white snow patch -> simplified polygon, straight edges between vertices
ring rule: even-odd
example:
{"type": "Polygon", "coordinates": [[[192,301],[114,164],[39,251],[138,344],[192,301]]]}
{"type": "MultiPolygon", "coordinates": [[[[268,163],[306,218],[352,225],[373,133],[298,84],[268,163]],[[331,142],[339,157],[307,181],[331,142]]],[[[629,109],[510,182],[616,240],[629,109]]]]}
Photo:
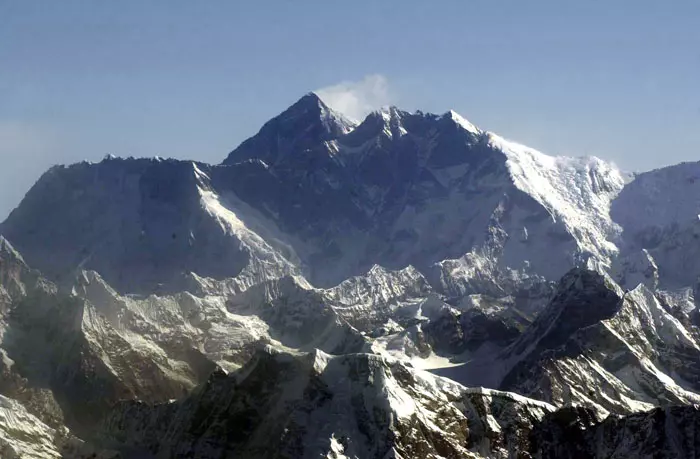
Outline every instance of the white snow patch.
{"type": "Polygon", "coordinates": [[[614,166],[595,157],[572,158],[568,157],[551,157],[529,147],[505,139],[493,133],[488,133],[492,145],[502,150],[507,156],[507,164],[515,185],[535,199],[548,210],[554,220],[561,220],[577,241],[581,249],[594,255],[600,260],[608,261],[618,250],[614,242],[618,239],[621,229],[610,219],[610,204],[625,184],[625,178],[622,172],[614,166]]]}
{"type": "Polygon", "coordinates": [[[473,124],[459,114],[453,110],[449,110],[444,116],[451,118],[452,120],[464,129],[473,134],[478,135],[483,132],[473,124]]]}

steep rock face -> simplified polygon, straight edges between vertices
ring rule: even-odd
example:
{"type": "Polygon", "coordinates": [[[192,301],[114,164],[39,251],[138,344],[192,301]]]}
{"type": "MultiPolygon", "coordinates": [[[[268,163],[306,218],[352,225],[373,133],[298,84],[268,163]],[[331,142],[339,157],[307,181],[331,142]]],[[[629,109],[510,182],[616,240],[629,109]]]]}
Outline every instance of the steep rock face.
{"type": "Polygon", "coordinates": [[[122,404],[100,426],[102,440],[141,457],[183,455],[202,457],[378,457],[466,457],[616,458],[639,457],[694,458],[699,447],[697,439],[700,417],[697,406],[673,407],[628,415],[603,418],[595,410],[579,406],[569,406],[555,411],[552,406],[510,393],[483,389],[471,389],[405,366],[393,360],[363,354],[332,357],[316,351],[306,355],[278,354],[268,349],[259,352],[247,366],[233,375],[214,374],[200,390],[184,401],[154,406],[137,402],[122,404]]]}
{"type": "MultiPolygon", "coordinates": [[[[95,272],[82,272],[70,292],[62,291],[25,265],[22,257],[3,239],[0,255],[0,274],[6,298],[0,320],[2,343],[0,350],[0,392],[21,401],[31,412],[53,428],[63,428],[64,423],[82,435],[89,435],[95,420],[109,410],[110,405],[120,400],[138,399],[153,402],[178,398],[206,379],[217,363],[229,369],[238,368],[249,359],[258,342],[302,348],[320,347],[336,353],[356,352],[365,349],[366,339],[323,302],[323,296],[291,278],[276,287],[277,294],[251,311],[236,315],[236,308],[222,295],[195,296],[186,292],[173,295],[140,297],[122,296],[114,290],[95,272]],[[318,301],[308,301],[315,294],[318,301]]],[[[249,289],[245,294],[253,295],[255,289],[249,289]]]]}
{"type": "Polygon", "coordinates": [[[43,282],[38,273],[28,267],[21,256],[8,241],[0,236],[0,328],[3,338],[0,350],[0,394],[16,399],[25,405],[31,413],[40,417],[45,422],[54,427],[62,425],[64,421],[62,411],[51,390],[39,385],[31,385],[8,353],[8,349],[12,351],[12,334],[9,324],[12,320],[14,305],[23,299],[33,287],[42,289],[51,287],[43,282]]]}
{"type": "MultiPolygon", "coordinates": [[[[316,286],[331,287],[378,264],[394,271],[412,265],[424,273],[434,264],[471,253],[491,261],[487,272],[514,270],[554,281],[571,267],[591,260],[606,266],[616,251],[617,227],[607,218],[609,203],[623,185],[622,175],[614,167],[597,159],[553,158],[474,127],[454,112],[438,115],[405,112],[392,107],[369,115],[360,125],[349,124],[311,93],[264,126],[259,133],[234,150],[222,165],[211,166],[183,161],[116,159],[53,168],[42,177],[0,229],[12,241],[31,264],[56,281],[82,269],[95,270],[121,293],[174,292],[188,274],[219,280],[236,278],[239,291],[264,281],[289,275],[304,275],[316,286]]],[[[479,288],[478,284],[448,279],[459,270],[449,269],[437,276],[437,288],[479,288]]]]}
{"type": "MultiPolygon", "coordinates": [[[[321,248],[328,240],[318,241],[318,234],[294,230],[295,222],[304,221],[305,227],[324,228],[324,238],[332,237],[333,251],[316,252],[310,265],[312,282],[322,285],[337,282],[377,264],[396,269],[411,264],[422,270],[432,263],[462,255],[476,249],[508,266],[521,269],[524,263],[550,278],[558,277],[574,264],[592,256],[605,264],[616,249],[611,242],[617,231],[607,217],[609,202],[622,186],[622,176],[617,170],[597,159],[584,160],[556,159],[479,130],[454,112],[441,115],[410,113],[392,107],[372,114],[347,134],[338,134],[331,140],[317,141],[315,147],[293,148],[286,154],[284,164],[270,167],[271,174],[293,176],[300,190],[314,190],[318,196],[338,196],[332,208],[341,208],[357,216],[346,225],[334,224],[335,219],[321,218],[301,200],[289,203],[299,211],[293,218],[285,217],[276,202],[266,202],[266,208],[275,209],[280,226],[321,248]],[[539,255],[549,248],[546,263],[539,255]],[[341,269],[337,265],[338,254],[343,254],[341,269]],[[306,160],[312,151],[315,161],[306,160]]],[[[264,143],[268,132],[262,131],[228,156],[226,165],[250,158],[249,142],[264,143]]],[[[267,155],[264,148],[256,158],[266,161],[267,155]]]]}
{"type": "Polygon", "coordinates": [[[28,407],[36,406],[49,423],[55,417],[64,418],[70,426],[80,429],[88,425],[114,401],[139,397],[152,400],[163,400],[181,395],[185,389],[193,387],[199,381],[189,368],[174,368],[151,353],[139,348],[140,341],[126,339],[110,326],[109,322],[95,312],[93,308],[80,299],[51,292],[35,290],[13,304],[13,308],[7,320],[2,345],[11,364],[11,368],[23,383],[17,397],[23,399],[25,393],[43,395],[38,401],[35,397],[29,400],[28,407]],[[51,391],[43,396],[46,387],[51,391]]]}
{"type": "Polygon", "coordinates": [[[531,323],[532,318],[518,308],[512,298],[495,298],[484,295],[471,295],[466,297],[457,305],[430,321],[422,327],[432,347],[448,355],[453,355],[459,360],[465,360],[464,352],[471,356],[476,352],[488,349],[492,351],[505,348],[512,344],[531,323]]]}
{"type": "MultiPolygon", "coordinates": [[[[64,425],[88,439],[95,434],[95,421],[107,414],[102,441],[117,443],[127,457],[147,452],[222,457],[532,457],[606,457],[639,425],[660,443],[670,431],[653,418],[601,417],[700,401],[700,339],[695,260],[697,207],[694,190],[696,165],[685,165],[640,175],[623,189],[626,176],[598,158],[553,158],[475,127],[452,111],[441,115],[405,112],[393,107],[374,112],[359,124],[349,122],[310,93],[269,123],[216,166],[187,161],[115,159],[50,169],[0,228],[0,232],[16,240],[26,259],[0,235],[0,392],[42,423],[28,447],[62,454],[64,425]],[[416,369],[425,368],[463,382],[522,393],[565,408],[551,415],[552,406],[505,392],[466,388],[416,369]],[[604,443],[596,452],[586,445],[592,441],[604,443]]],[[[22,450],[11,428],[4,433],[0,411],[0,445],[22,450]]],[[[669,450],[679,454],[695,451],[685,443],[669,450]]],[[[631,452],[652,454],[649,443],[631,452]]]]}
{"type": "Polygon", "coordinates": [[[0,395],[0,453],[2,457],[13,458],[23,457],[40,459],[45,458],[60,458],[61,456],[56,444],[57,432],[26,411],[22,404],[0,395]]]}
{"type": "Polygon", "coordinates": [[[322,292],[313,289],[293,277],[286,277],[258,284],[237,295],[224,294],[226,287],[219,289],[209,284],[208,293],[200,296],[185,292],[170,295],[141,297],[119,295],[94,272],[85,272],[72,292],[95,306],[95,320],[101,320],[127,342],[134,343],[143,354],[165,369],[174,378],[187,382],[189,388],[205,379],[215,363],[227,370],[236,369],[249,359],[254,348],[260,343],[269,343],[282,347],[301,349],[319,348],[331,353],[358,352],[365,346],[365,338],[323,301],[322,292]]]}
{"type": "Polygon", "coordinates": [[[534,316],[544,307],[552,295],[555,283],[537,275],[528,269],[522,270],[499,267],[496,258],[471,252],[457,259],[447,259],[433,265],[427,270],[427,278],[436,290],[444,294],[450,302],[458,301],[474,293],[494,298],[511,299],[515,307],[527,314],[534,316]]]}
{"type": "Polygon", "coordinates": [[[563,278],[550,304],[521,338],[501,354],[500,361],[507,373],[499,383],[502,388],[558,404],[577,403],[594,407],[604,412],[624,413],[650,408],[654,405],[700,402],[697,363],[700,358],[700,347],[692,334],[660,304],[652,292],[642,285],[625,293],[603,274],[585,270],[574,270],[563,278]]]}
{"type": "Polygon", "coordinates": [[[0,231],[13,242],[29,263],[50,277],[61,282],[69,281],[81,269],[95,270],[121,291],[150,293],[177,283],[183,274],[194,272],[206,277],[229,278],[247,274],[251,264],[271,262],[278,266],[276,272],[287,273],[292,270],[289,262],[277,253],[221,202],[219,196],[211,190],[208,175],[192,162],[167,160],[106,159],[98,164],[82,163],[67,167],[55,167],[44,174],[18,207],[1,226],[0,231]]]}
{"type": "Polygon", "coordinates": [[[534,452],[543,459],[556,458],[586,459],[603,458],[696,458],[700,451],[700,442],[697,437],[700,427],[700,413],[697,406],[678,406],[680,407],[659,408],[643,413],[639,413],[621,417],[610,417],[601,422],[597,422],[593,413],[582,408],[565,409],[546,415],[543,420],[533,431],[531,436],[534,452]]]}
{"type": "Polygon", "coordinates": [[[332,305],[335,310],[349,322],[362,331],[371,332],[388,320],[410,319],[415,318],[415,314],[405,313],[434,293],[425,278],[413,267],[391,272],[379,266],[374,266],[366,275],[349,278],[337,286],[323,291],[323,295],[326,302],[332,305]]]}
{"type": "Polygon", "coordinates": [[[322,291],[300,285],[296,279],[288,277],[258,285],[238,297],[229,298],[227,308],[233,313],[258,317],[268,325],[271,339],[288,348],[308,350],[318,348],[330,353],[336,354],[361,351],[365,346],[366,342],[363,336],[325,301],[322,291]]]}
{"type": "Polygon", "coordinates": [[[227,157],[223,164],[230,164],[251,159],[259,159],[270,165],[275,165],[288,160],[289,156],[317,148],[325,142],[331,141],[348,132],[354,127],[353,123],[329,108],[312,92],[303,97],[285,111],[269,121],[263,126],[258,134],[242,143],[238,148],[227,157]]]}
{"type": "Polygon", "coordinates": [[[0,257],[0,269],[3,290],[10,293],[0,316],[0,392],[19,401],[34,415],[53,428],[61,428],[64,424],[83,432],[115,401],[137,397],[145,400],[160,401],[179,396],[206,378],[215,365],[203,357],[178,360],[165,358],[162,348],[147,342],[144,336],[130,335],[117,328],[116,317],[123,317],[123,311],[108,302],[98,302],[105,312],[104,316],[88,299],[61,290],[24,264],[23,258],[4,240],[0,257]]]}
{"type": "Polygon", "coordinates": [[[121,455],[114,451],[96,449],[71,434],[64,428],[55,429],[45,424],[39,419],[28,412],[22,404],[16,401],[0,395],[0,456],[7,459],[47,459],[52,458],[61,459],[120,459],[121,455]]]}
{"type": "Polygon", "coordinates": [[[529,431],[552,407],[512,394],[482,389],[472,390],[446,380],[413,370],[394,360],[366,354],[358,354],[333,357],[318,351],[306,355],[274,354],[269,349],[258,353],[251,363],[237,373],[227,376],[215,374],[201,390],[183,402],[152,407],[137,403],[127,404],[105,421],[103,428],[106,437],[128,447],[139,447],[156,455],[192,454],[198,457],[359,457],[374,458],[397,457],[509,457],[509,451],[528,451],[529,431]]]}

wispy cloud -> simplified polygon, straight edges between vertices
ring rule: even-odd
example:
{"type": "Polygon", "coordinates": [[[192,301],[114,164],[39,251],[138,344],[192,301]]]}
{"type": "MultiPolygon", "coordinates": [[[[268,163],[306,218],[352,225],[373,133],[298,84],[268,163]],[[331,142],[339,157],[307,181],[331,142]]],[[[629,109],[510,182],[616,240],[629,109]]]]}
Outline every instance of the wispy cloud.
{"type": "Polygon", "coordinates": [[[355,120],[361,120],[371,111],[387,105],[395,104],[395,95],[390,89],[388,80],[385,76],[378,74],[368,75],[358,81],[346,81],[314,91],[329,107],[355,120]]]}

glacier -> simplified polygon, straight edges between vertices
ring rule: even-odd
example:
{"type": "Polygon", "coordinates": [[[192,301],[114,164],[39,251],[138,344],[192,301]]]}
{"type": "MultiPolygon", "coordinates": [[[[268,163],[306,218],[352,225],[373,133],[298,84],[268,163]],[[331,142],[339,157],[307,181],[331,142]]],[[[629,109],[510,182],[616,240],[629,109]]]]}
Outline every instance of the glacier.
{"type": "Polygon", "coordinates": [[[632,175],[601,159],[550,156],[481,129],[452,110],[440,115],[386,107],[357,122],[346,119],[311,92],[267,123],[218,164],[169,159],[105,158],[102,162],[55,166],[43,174],[0,228],[0,449],[4,457],[323,457],[597,457],[645,455],[692,458],[700,398],[700,322],[695,301],[700,267],[698,164],[689,163],[632,175]],[[670,436],[678,440],[663,450],[657,445],[670,436]]]}

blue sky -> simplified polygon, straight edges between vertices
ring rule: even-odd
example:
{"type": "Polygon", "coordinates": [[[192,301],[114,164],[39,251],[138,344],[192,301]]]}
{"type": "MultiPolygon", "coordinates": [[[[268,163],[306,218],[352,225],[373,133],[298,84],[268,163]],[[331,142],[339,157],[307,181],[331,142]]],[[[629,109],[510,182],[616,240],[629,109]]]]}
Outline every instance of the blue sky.
{"type": "Polygon", "coordinates": [[[0,0],[0,219],[15,206],[37,177],[52,164],[101,159],[105,154],[189,158],[216,163],[266,121],[310,90],[327,89],[321,93],[355,113],[389,103],[405,109],[442,112],[452,108],[479,126],[551,154],[601,156],[629,170],[645,170],[669,164],[700,159],[700,6],[696,0],[583,2],[546,0],[520,1],[284,1],[109,1],[97,0],[29,1],[0,0]]]}

